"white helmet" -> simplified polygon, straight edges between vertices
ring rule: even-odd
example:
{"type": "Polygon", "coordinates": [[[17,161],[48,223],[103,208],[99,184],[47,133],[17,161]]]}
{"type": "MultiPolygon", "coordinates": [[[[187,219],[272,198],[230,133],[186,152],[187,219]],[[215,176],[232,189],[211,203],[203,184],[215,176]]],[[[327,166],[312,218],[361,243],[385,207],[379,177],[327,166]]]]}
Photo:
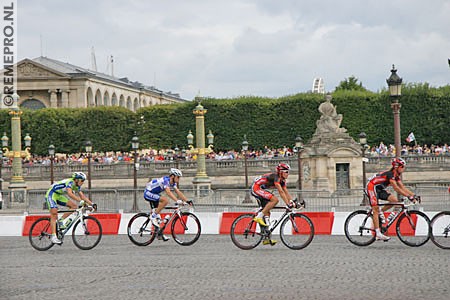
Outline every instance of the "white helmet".
{"type": "Polygon", "coordinates": [[[85,181],[87,177],[83,172],[75,172],[72,174],[72,178],[75,179],[82,179],[80,180],[85,181]]]}
{"type": "Polygon", "coordinates": [[[170,171],[170,175],[173,175],[181,177],[182,176],[182,172],[178,169],[174,168],[171,168],[170,171]]]}

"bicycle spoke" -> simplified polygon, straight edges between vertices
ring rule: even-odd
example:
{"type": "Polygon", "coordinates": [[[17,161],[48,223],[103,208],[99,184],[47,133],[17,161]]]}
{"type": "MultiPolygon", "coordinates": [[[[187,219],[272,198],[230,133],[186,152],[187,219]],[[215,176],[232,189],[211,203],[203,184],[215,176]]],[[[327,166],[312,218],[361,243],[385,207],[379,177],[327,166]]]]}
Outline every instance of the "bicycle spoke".
{"type": "Polygon", "coordinates": [[[83,250],[89,250],[93,248],[100,242],[102,235],[102,228],[100,223],[97,219],[92,216],[86,216],[83,220],[79,219],[75,224],[73,228],[72,235],[72,239],[75,245],[79,248],[83,250]]]}
{"type": "Polygon", "coordinates": [[[434,244],[443,249],[450,249],[450,211],[444,211],[434,216],[431,222],[431,238],[434,244]]]}
{"type": "Polygon", "coordinates": [[[36,249],[40,251],[44,251],[49,249],[54,245],[51,241],[51,237],[52,233],[51,234],[50,218],[46,217],[37,220],[33,223],[30,229],[29,234],[29,240],[31,245],[36,249]]]}
{"type": "Polygon", "coordinates": [[[312,222],[306,215],[300,214],[292,214],[282,222],[280,230],[280,236],[283,243],[289,248],[295,250],[303,249],[310,244],[314,236],[314,227],[312,222]]]}
{"type": "Polygon", "coordinates": [[[415,247],[420,246],[424,244],[429,240],[430,236],[430,231],[429,220],[427,216],[423,213],[419,211],[412,210],[402,214],[399,218],[396,225],[396,229],[397,235],[401,241],[405,244],[409,246],[415,247]]]}
{"type": "Polygon", "coordinates": [[[171,227],[171,233],[175,241],[179,244],[184,246],[188,246],[193,244],[199,239],[201,232],[201,227],[199,219],[193,214],[188,212],[181,212],[181,219],[178,215],[172,222],[171,227]]]}
{"type": "Polygon", "coordinates": [[[139,213],[131,218],[128,224],[127,230],[127,234],[129,238],[135,245],[142,246],[146,246],[150,244],[154,239],[156,235],[155,228],[151,222],[147,213],[139,213]]]}
{"type": "Polygon", "coordinates": [[[235,219],[231,227],[230,234],[232,240],[235,245],[240,248],[246,250],[255,248],[261,241],[264,233],[262,231],[260,225],[253,221],[254,214],[246,214],[242,215],[235,219]]]}
{"type": "Polygon", "coordinates": [[[375,241],[375,232],[372,218],[367,211],[363,210],[359,210],[352,213],[348,216],[345,222],[344,228],[345,234],[348,240],[352,243],[359,246],[365,246],[369,245],[375,241]]]}

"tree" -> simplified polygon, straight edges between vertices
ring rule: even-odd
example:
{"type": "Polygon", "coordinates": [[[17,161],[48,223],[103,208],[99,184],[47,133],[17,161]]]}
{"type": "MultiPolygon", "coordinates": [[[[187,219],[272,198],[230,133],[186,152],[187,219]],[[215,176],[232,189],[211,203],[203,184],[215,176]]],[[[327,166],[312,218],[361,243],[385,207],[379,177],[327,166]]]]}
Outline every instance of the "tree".
{"type": "Polygon", "coordinates": [[[341,81],[337,87],[336,86],[335,91],[347,90],[360,91],[369,91],[364,87],[363,87],[361,82],[358,83],[358,79],[354,76],[353,75],[348,78],[347,78],[343,81],[341,81]]]}

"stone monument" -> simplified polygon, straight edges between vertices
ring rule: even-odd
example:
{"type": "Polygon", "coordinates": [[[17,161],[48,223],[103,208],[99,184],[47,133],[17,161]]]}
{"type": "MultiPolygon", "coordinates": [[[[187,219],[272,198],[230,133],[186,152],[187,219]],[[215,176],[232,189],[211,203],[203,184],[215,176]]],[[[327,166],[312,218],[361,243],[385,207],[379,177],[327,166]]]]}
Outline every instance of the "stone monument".
{"type": "Polygon", "coordinates": [[[343,119],[343,115],[337,113],[336,107],[331,102],[332,96],[327,94],[324,102],[319,105],[318,109],[321,114],[320,118],[316,122],[316,130],[311,140],[305,145],[305,149],[302,154],[303,168],[308,171],[309,177],[304,179],[303,189],[322,190],[333,192],[339,189],[346,189],[362,187],[361,178],[362,173],[361,152],[361,147],[347,132],[345,128],[340,127],[343,119]]]}

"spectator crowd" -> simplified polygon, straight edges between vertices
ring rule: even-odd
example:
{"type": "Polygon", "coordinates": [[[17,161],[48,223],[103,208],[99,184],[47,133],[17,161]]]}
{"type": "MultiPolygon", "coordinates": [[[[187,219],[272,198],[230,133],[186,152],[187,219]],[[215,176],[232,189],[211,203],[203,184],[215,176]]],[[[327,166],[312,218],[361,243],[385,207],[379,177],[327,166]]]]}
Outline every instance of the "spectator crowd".
{"type": "MultiPolygon", "coordinates": [[[[172,161],[176,160],[185,161],[195,161],[197,158],[196,154],[192,154],[185,150],[176,152],[172,149],[148,149],[139,151],[139,162],[172,161]]],[[[447,143],[442,145],[402,145],[401,156],[414,155],[449,155],[450,150],[447,143]]],[[[133,152],[96,152],[91,154],[91,163],[96,164],[132,163],[134,160],[133,152]]],[[[270,148],[266,146],[261,150],[251,149],[247,151],[247,159],[267,159],[289,157],[297,154],[295,149],[287,147],[277,148],[270,148]]],[[[54,162],[55,165],[65,165],[88,164],[88,157],[86,153],[70,154],[65,154],[59,153],[55,155],[54,162]]],[[[395,146],[391,144],[386,146],[382,141],[379,145],[373,146],[369,146],[366,155],[372,157],[395,156],[395,146]]],[[[238,160],[244,158],[244,151],[230,150],[226,151],[220,151],[207,154],[207,159],[215,160],[219,161],[224,160],[238,160]]],[[[50,156],[33,156],[29,159],[24,159],[24,165],[51,165],[50,156]]],[[[3,157],[3,166],[12,165],[12,159],[3,157]]]]}

